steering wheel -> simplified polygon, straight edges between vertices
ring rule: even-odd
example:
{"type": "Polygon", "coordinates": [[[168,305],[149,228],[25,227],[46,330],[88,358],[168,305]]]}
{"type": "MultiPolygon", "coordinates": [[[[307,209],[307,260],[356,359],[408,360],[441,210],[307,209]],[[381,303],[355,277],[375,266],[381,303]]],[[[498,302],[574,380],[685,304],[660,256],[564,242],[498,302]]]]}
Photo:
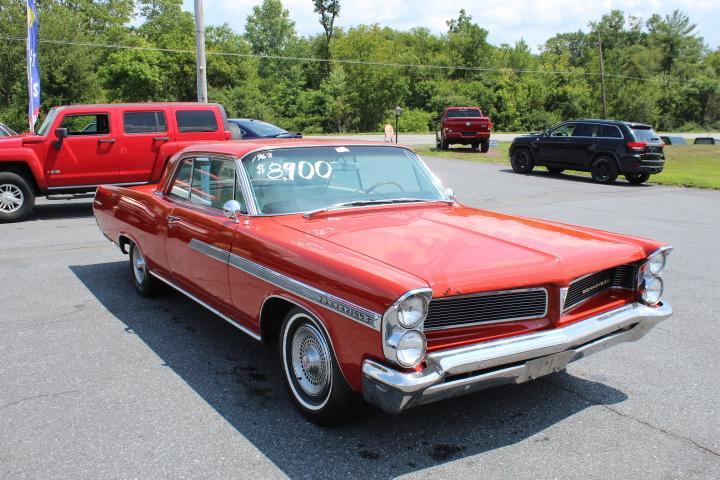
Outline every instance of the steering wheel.
{"type": "Polygon", "coordinates": [[[365,190],[365,193],[370,193],[375,189],[381,186],[386,185],[391,185],[396,186],[401,192],[405,192],[404,191],[403,187],[399,184],[395,182],[387,181],[383,181],[385,182],[381,182],[377,183],[365,190]]]}

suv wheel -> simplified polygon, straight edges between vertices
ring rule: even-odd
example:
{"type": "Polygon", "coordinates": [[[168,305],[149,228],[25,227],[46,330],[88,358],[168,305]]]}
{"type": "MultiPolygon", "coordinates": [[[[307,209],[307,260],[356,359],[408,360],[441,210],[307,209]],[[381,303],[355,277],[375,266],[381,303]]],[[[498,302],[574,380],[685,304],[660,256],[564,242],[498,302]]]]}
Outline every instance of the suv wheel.
{"type": "Polygon", "coordinates": [[[512,153],[511,161],[511,165],[514,172],[519,173],[525,174],[529,173],[533,170],[534,166],[534,161],[529,151],[525,148],[519,148],[512,153]]]}
{"type": "Polygon", "coordinates": [[[357,395],[345,381],[335,357],[330,343],[318,321],[303,309],[295,307],[288,312],[282,326],[280,336],[280,359],[285,379],[290,395],[296,406],[307,418],[315,423],[326,426],[341,424],[351,419],[360,412],[361,404],[357,395]]]}
{"type": "Polygon", "coordinates": [[[625,177],[629,183],[635,184],[637,185],[641,184],[645,182],[649,179],[650,175],[649,173],[637,173],[633,174],[629,174],[625,175],[625,177]]]}
{"type": "Polygon", "coordinates": [[[591,167],[591,175],[594,181],[605,184],[611,184],[617,179],[618,171],[616,164],[611,158],[605,156],[601,156],[594,161],[591,167]]]}
{"type": "Polygon", "coordinates": [[[2,172],[0,175],[0,222],[11,222],[19,220],[29,215],[33,208],[35,201],[35,197],[33,189],[23,177],[15,173],[9,172],[2,172]]]}
{"type": "Polygon", "coordinates": [[[563,172],[566,169],[554,166],[546,166],[546,168],[550,173],[555,174],[559,174],[563,172]]]}

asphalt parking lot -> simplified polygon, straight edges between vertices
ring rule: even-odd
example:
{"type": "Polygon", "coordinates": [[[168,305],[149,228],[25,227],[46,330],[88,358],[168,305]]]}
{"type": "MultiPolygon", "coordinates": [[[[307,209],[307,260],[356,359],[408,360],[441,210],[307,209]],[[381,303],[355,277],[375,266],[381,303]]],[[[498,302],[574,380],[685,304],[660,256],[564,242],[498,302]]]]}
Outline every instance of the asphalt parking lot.
{"type": "Polygon", "coordinates": [[[666,276],[667,298],[676,314],[637,343],[625,344],[571,365],[567,371],[528,384],[504,387],[390,416],[369,407],[357,423],[331,430],[316,428],[295,411],[284,389],[274,353],[177,293],[149,300],[134,294],[125,257],[103,238],[93,221],[90,199],[55,202],[41,201],[30,220],[0,227],[0,479],[200,478],[385,478],[405,475],[422,478],[650,478],[655,479],[720,478],[720,325],[713,298],[720,292],[720,191],[629,185],[599,186],[586,178],[540,172],[527,176],[514,174],[504,166],[451,160],[425,159],[462,202],[484,208],[578,224],[670,241],[675,247],[666,276]]]}

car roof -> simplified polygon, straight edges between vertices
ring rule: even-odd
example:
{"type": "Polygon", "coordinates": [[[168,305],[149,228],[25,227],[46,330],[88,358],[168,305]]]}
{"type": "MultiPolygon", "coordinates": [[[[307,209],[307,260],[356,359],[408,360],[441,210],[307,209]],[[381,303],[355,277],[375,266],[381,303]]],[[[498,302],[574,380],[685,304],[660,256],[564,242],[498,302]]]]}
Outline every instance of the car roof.
{"type": "Polygon", "coordinates": [[[579,118],[581,119],[576,119],[566,121],[568,122],[586,122],[601,123],[613,125],[625,125],[631,128],[652,128],[651,125],[638,122],[625,121],[621,120],[603,119],[579,118]]]}
{"type": "Polygon", "coordinates": [[[130,102],[128,103],[109,103],[87,104],[62,105],[53,108],[60,110],[73,109],[113,108],[153,108],[168,107],[172,106],[177,107],[191,107],[214,106],[220,105],[216,103],[210,103],[204,104],[196,102],[130,102]]]}
{"type": "Polygon", "coordinates": [[[309,139],[283,138],[255,138],[251,139],[223,141],[194,144],[185,148],[182,152],[216,153],[239,157],[244,155],[252,151],[275,148],[281,148],[296,147],[300,148],[309,147],[341,147],[364,146],[375,146],[394,147],[408,149],[409,147],[385,142],[357,140],[309,139]]]}

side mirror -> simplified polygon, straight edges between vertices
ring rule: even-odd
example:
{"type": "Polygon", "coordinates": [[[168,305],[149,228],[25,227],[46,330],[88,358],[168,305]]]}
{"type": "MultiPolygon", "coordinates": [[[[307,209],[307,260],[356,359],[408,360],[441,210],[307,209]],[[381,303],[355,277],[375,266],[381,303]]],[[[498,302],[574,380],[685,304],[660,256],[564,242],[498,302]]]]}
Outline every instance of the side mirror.
{"type": "Polygon", "coordinates": [[[453,189],[448,187],[448,188],[445,189],[445,193],[448,198],[453,201],[457,200],[453,190],[453,189]]]}
{"type": "Polygon", "coordinates": [[[236,223],[239,222],[238,213],[242,213],[242,206],[238,201],[234,200],[228,200],[223,206],[223,215],[231,220],[236,223]]]}
{"type": "Polygon", "coordinates": [[[59,139],[63,139],[68,137],[68,129],[66,128],[56,128],[55,131],[55,136],[59,139]]]}

